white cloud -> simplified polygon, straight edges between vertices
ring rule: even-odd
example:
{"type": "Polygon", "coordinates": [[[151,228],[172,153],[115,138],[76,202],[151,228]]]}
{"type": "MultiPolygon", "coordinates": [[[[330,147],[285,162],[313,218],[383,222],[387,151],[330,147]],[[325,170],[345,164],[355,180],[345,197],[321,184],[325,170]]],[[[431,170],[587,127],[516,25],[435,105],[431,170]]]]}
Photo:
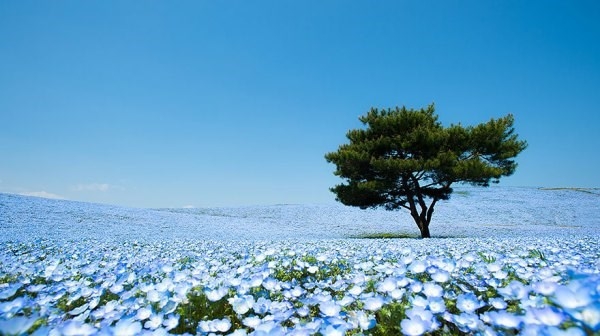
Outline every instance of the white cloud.
{"type": "Polygon", "coordinates": [[[73,187],[72,186],[72,190],[77,191],[93,191],[104,192],[108,191],[112,189],[124,189],[121,187],[112,185],[105,183],[92,183],[88,184],[79,184],[73,187]]]}
{"type": "Polygon", "coordinates": [[[56,199],[66,199],[65,197],[55,194],[44,191],[35,191],[31,192],[23,192],[19,193],[20,195],[27,196],[39,197],[43,198],[56,199]]]}
{"type": "Polygon", "coordinates": [[[193,205],[185,205],[181,208],[188,209],[192,209],[197,208],[193,205]]]}

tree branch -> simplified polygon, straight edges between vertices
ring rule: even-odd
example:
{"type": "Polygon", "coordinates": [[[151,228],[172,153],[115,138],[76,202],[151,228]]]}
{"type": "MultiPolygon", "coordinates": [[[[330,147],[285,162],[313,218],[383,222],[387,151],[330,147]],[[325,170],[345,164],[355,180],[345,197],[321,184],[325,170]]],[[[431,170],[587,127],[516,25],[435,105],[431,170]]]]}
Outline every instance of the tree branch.
{"type": "Polygon", "coordinates": [[[435,205],[437,203],[438,199],[439,198],[434,198],[428,209],[427,214],[426,220],[427,224],[429,224],[431,220],[435,205]]]}

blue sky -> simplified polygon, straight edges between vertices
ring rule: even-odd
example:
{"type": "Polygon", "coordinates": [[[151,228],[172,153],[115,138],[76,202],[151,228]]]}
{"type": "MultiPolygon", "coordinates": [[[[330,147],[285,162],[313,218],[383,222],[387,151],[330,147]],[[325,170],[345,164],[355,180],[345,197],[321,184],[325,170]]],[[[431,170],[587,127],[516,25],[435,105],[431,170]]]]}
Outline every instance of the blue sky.
{"type": "Polygon", "coordinates": [[[597,175],[600,120],[600,4],[596,1],[125,1],[0,1],[0,191],[144,207],[216,206],[289,203],[322,203],[335,201],[328,188],[339,182],[322,156],[345,142],[346,130],[362,126],[357,118],[373,107],[422,107],[434,101],[442,123],[474,124],[513,112],[517,132],[530,146],[518,159],[519,169],[501,185],[558,187],[562,186],[599,187],[597,175]]]}

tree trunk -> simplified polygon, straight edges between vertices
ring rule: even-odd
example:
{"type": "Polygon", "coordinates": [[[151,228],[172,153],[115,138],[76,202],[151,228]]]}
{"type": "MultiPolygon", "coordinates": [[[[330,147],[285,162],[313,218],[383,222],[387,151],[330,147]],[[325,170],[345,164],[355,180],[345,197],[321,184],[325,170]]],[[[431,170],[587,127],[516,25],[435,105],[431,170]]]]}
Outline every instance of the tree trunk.
{"type": "Polygon", "coordinates": [[[429,223],[421,223],[423,224],[419,227],[421,234],[421,238],[431,238],[431,237],[429,229],[429,223]]]}
{"type": "Polygon", "coordinates": [[[422,196],[413,194],[408,196],[407,200],[409,204],[408,208],[412,217],[413,218],[421,233],[421,238],[431,238],[429,230],[429,225],[434,209],[434,207],[438,199],[434,198],[432,202],[428,208],[422,196]],[[420,213],[417,208],[417,204],[420,208],[420,213]]]}
{"type": "Polygon", "coordinates": [[[429,222],[428,222],[420,216],[416,215],[412,216],[416,224],[419,229],[421,234],[421,238],[431,238],[430,232],[429,229],[429,222]]]}

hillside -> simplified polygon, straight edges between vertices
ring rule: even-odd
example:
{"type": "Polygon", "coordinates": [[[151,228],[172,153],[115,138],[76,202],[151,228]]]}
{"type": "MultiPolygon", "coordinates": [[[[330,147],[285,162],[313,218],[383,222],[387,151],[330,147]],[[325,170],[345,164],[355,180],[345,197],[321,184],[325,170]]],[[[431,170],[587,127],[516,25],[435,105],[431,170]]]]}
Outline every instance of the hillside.
{"type": "MultiPolygon", "coordinates": [[[[336,239],[354,237],[369,233],[394,232],[417,236],[418,231],[407,212],[390,212],[383,210],[362,210],[337,204],[325,205],[283,205],[224,208],[174,209],[139,209],[61,200],[55,200],[0,193],[0,228],[2,232],[0,240],[29,240],[43,238],[59,239],[142,240],[164,240],[181,238],[218,240],[245,239],[257,240],[274,239],[336,239]]],[[[600,197],[598,190],[546,189],[506,187],[459,188],[450,201],[438,203],[431,227],[433,237],[484,237],[493,236],[594,234],[600,227],[600,197]]]]}

